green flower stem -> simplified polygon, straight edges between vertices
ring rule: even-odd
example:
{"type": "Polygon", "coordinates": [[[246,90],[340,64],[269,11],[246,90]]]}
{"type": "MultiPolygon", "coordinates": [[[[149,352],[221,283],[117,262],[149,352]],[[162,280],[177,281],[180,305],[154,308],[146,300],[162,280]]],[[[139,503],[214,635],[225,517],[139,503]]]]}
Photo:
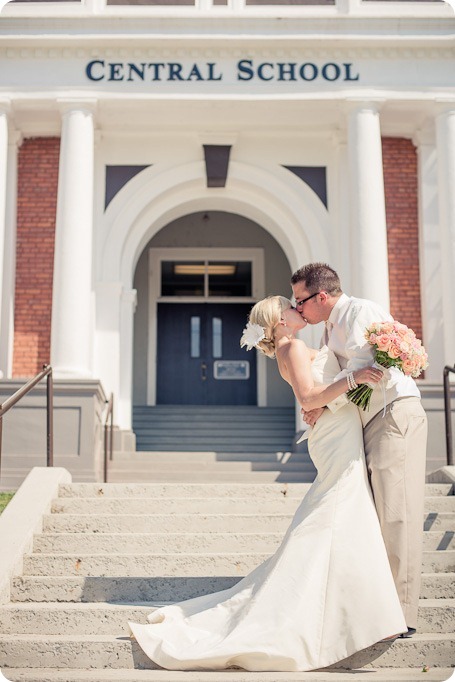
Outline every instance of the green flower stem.
{"type": "Polygon", "coordinates": [[[369,409],[370,400],[373,390],[371,387],[366,384],[360,384],[356,389],[352,389],[346,393],[350,401],[365,411],[369,409]]]}

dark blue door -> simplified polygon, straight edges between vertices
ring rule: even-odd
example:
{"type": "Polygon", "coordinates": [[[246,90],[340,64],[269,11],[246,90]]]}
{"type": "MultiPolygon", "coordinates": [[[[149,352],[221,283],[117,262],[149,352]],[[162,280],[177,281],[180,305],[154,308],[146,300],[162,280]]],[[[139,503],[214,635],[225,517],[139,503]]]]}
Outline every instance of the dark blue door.
{"type": "Polygon", "coordinates": [[[157,404],[233,405],[256,405],[256,352],[240,348],[239,341],[252,304],[181,304],[163,303],[158,305],[157,386],[157,404]]]}

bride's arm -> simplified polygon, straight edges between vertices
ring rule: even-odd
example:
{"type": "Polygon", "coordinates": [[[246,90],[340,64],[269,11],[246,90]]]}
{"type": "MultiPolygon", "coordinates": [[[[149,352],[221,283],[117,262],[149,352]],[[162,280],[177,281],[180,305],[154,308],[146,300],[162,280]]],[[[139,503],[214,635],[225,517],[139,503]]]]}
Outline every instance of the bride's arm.
{"type": "MultiPolygon", "coordinates": [[[[286,348],[286,353],[283,359],[288,380],[301,407],[306,411],[325,406],[349,390],[348,382],[346,377],[328,385],[314,386],[311,370],[311,358],[310,351],[302,341],[295,339],[286,348]]],[[[354,378],[357,383],[376,383],[382,376],[382,372],[371,367],[367,367],[353,372],[354,378]]]]}

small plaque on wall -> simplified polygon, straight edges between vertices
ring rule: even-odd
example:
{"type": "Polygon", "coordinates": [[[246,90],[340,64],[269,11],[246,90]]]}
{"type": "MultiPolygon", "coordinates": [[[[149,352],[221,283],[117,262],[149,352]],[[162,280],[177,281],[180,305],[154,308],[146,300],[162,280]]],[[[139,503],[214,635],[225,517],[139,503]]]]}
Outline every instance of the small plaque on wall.
{"type": "Polygon", "coordinates": [[[214,378],[221,380],[248,380],[250,375],[250,365],[249,361],[214,361],[214,378]]]}

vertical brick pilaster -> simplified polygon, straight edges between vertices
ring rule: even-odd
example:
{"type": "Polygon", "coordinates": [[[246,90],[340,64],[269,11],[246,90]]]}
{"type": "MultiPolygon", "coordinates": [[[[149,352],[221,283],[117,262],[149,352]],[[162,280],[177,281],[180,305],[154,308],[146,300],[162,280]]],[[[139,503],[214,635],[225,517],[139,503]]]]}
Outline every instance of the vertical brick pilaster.
{"type": "Polygon", "coordinates": [[[41,370],[42,365],[50,361],[50,346],[55,229],[60,138],[27,138],[23,143],[19,151],[18,166],[18,195],[14,337],[13,376],[28,377],[41,370]]]}
{"type": "Polygon", "coordinates": [[[416,149],[410,140],[402,138],[383,138],[382,142],[387,228],[389,277],[391,312],[396,319],[412,328],[418,337],[422,338],[419,254],[418,208],[418,182],[416,149]]]}

